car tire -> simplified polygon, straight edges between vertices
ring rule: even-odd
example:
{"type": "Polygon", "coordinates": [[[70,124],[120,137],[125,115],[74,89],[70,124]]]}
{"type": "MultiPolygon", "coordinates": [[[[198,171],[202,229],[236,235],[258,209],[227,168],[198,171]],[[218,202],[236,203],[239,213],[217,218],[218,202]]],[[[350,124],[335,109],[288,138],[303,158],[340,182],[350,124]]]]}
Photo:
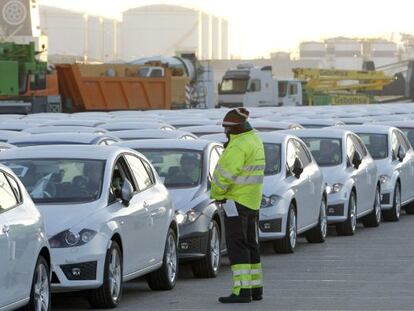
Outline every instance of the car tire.
{"type": "Polygon", "coordinates": [[[362,224],[363,222],[364,227],[377,227],[380,225],[381,219],[381,197],[380,190],[379,186],[377,186],[375,195],[374,206],[373,211],[368,215],[362,219],[362,224]]]}
{"type": "Polygon", "coordinates": [[[22,308],[22,310],[27,311],[47,311],[51,310],[51,290],[50,269],[49,265],[43,256],[39,256],[36,264],[31,288],[30,299],[28,305],[22,308]],[[39,303],[41,307],[39,310],[39,303]]]}
{"type": "Polygon", "coordinates": [[[146,279],[149,286],[152,290],[171,290],[175,285],[177,280],[178,272],[178,265],[177,242],[177,238],[175,232],[170,228],[167,236],[164,253],[163,262],[162,266],[157,270],[147,275],[146,279]]]}
{"type": "Polygon", "coordinates": [[[356,195],[354,191],[352,191],[350,195],[348,206],[348,213],[347,220],[344,222],[336,224],[336,231],[338,235],[343,236],[350,236],[354,235],[356,229],[357,215],[357,206],[356,195]]]}
{"type": "Polygon", "coordinates": [[[307,232],[305,236],[307,241],[310,243],[321,243],[325,242],[327,234],[327,205],[326,198],[322,197],[320,208],[319,218],[318,225],[307,232]]]}
{"type": "Polygon", "coordinates": [[[209,237],[206,255],[203,259],[192,263],[192,272],[196,278],[214,278],[218,275],[221,263],[221,235],[219,227],[216,221],[214,219],[212,222],[212,227],[209,233],[209,237]]]}
{"type": "Polygon", "coordinates": [[[399,221],[401,210],[401,188],[399,183],[397,182],[394,190],[394,194],[393,205],[392,209],[383,211],[383,217],[384,221],[393,222],[399,221]]]}
{"type": "Polygon", "coordinates": [[[274,241],[273,244],[274,251],[277,253],[282,253],[286,254],[289,253],[293,253],[296,246],[297,238],[297,219],[295,210],[295,206],[292,202],[289,208],[287,220],[285,237],[274,241]]]}
{"type": "Polygon", "coordinates": [[[414,215],[414,202],[409,203],[407,206],[404,207],[406,214],[410,215],[414,215]]]}
{"type": "Polygon", "coordinates": [[[89,292],[88,299],[90,306],[95,309],[108,309],[117,307],[122,297],[123,283],[123,256],[120,247],[117,242],[113,241],[106,255],[105,261],[103,282],[102,286],[89,292]]]}

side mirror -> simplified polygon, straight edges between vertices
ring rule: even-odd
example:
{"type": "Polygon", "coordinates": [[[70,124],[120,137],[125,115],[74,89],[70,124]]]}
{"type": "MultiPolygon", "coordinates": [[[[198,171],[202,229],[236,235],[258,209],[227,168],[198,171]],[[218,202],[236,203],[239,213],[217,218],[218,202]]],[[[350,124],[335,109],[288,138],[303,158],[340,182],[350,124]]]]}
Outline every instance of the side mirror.
{"type": "Polygon", "coordinates": [[[128,207],[131,200],[133,196],[134,190],[132,184],[126,179],[123,184],[121,191],[121,195],[122,201],[123,204],[128,207]]]}
{"type": "Polygon", "coordinates": [[[250,85],[249,91],[251,92],[255,92],[256,90],[256,86],[254,83],[250,85]]]}
{"type": "Polygon", "coordinates": [[[405,157],[407,152],[404,146],[400,145],[398,151],[398,155],[397,155],[400,162],[402,162],[403,161],[405,157]]]}
{"type": "Polygon", "coordinates": [[[352,163],[353,167],[354,166],[357,170],[362,162],[361,155],[356,151],[353,156],[352,163]]]}
{"type": "Polygon", "coordinates": [[[299,158],[296,158],[294,163],[292,171],[294,175],[296,178],[300,178],[301,174],[302,174],[304,169],[303,164],[300,160],[299,158]]]}

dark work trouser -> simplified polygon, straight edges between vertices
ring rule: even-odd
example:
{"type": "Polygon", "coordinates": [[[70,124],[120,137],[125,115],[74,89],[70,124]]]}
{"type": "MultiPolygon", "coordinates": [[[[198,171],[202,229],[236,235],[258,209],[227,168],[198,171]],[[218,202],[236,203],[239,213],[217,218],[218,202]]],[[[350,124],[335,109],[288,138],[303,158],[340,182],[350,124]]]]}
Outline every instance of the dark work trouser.
{"type": "Polygon", "coordinates": [[[258,224],[259,212],[248,208],[236,202],[236,206],[238,211],[238,216],[232,217],[225,216],[225,221],[226,239],[228,254],[231,264],[234,284],[233,289],[233,294],[240,295],[241,290],[250,295],[251,290],[255,291],[258,290],[262,291],[263,284],[262,281],[262,269],[260,261],[260,253],[258,237],[258,224]]]}

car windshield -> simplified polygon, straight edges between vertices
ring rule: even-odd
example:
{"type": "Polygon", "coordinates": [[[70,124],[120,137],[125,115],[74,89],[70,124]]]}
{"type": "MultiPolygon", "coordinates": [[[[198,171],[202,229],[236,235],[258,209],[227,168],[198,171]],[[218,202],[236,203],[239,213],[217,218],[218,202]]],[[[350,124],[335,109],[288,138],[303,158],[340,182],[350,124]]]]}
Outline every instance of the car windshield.
{"type": "Polygon", "coordinates": [[[37,142],[20,142],[14,143],[12,144],[18,147],[27,147],[43,145],[87,145],[84,143],[73,141],[66,141],[62,142],[58,141],[39,141],[37,142]]]}
{"type": "Polygon", "coordinates": [[[340,139],[322,138],[313,138],[303,137],[302,139],[305,143],[311,152],[316,161],[319,166],[334,166],[338,165],[342,163],[342,145],[340,139]]]}
{"type": "Polygon", "coordinates": [[[202,153],[194,150],[169,150],[163,149],[153,150],[155,149],[147,150],[139,149],[139,152],[143,153],[151,162],[158,173],[160,177],[164,179],[164,185],[168,188],[188,188],[197,186],[201,183],[202,167],[202,153]]]}
{"type": "Polygon", "coordinates": [[[414,146],[414,129],[412,128],[400,128],[402,132],[406,135],[411,145],[414,146]]]}
{"type": "Polygon", "coordinates": [[[278,144],[265,143],[264,145],[265,155],[265,161],[266,163],[265,168],[265,172],[264,172],[266,176],[279,174],[281,170],[281,146],[282,145],[278,144]]]}
{"type": "Polygon", "coordinates": [[[358,134],[368,150],[371,155],[373,159],[383,159],[388,157],[388,140],[387,135],[383,134],[374,134],[358,133],[358,134]]]}
{"type": "Polygon", "coordinates": [[[97,200],[100,196],[104,172],[105,161],[101,160],[69,159],[21,159],[17,160],[6,160],[1,162],[11,168],[14,172],[21,180],[30,194],[35,203],[84,203],[97,200]]]}
{"type": "Polygon", "coordinates": [[[242,94],[246,93],[248,84],[248,79],[223,79],[223,80],[220,87],[220,94],[227,94],[225,93],[234,94],[242,94]]]}

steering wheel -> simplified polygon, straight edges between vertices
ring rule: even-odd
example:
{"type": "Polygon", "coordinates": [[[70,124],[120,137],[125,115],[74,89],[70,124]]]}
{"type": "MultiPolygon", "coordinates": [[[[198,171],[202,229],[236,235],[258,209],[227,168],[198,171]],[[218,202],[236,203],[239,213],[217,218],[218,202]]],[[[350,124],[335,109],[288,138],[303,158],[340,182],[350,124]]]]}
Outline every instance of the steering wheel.
{"type": "Polygon", "coordinates": [[[42,195],[43,197],[51,199],[49,198],[52,198],[52,196],[48,191],[44,190],[43,189],[42,195]]]}

